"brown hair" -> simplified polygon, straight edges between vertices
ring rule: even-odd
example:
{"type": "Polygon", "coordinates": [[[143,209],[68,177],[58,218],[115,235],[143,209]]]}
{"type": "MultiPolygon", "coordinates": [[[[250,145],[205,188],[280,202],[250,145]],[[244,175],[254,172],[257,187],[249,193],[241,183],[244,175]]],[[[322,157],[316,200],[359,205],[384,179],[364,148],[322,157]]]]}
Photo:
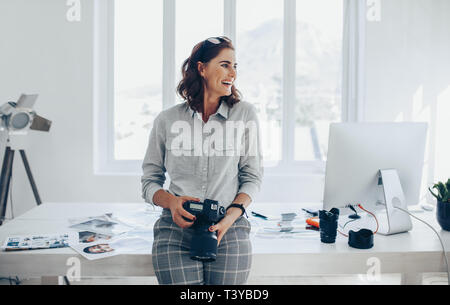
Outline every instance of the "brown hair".
{"type": "MultiPolygon", "coordinates": [[[[184,61],[181,69],[182,75],[182,79],[177,87],[177,92],[188,104],[192,109],[199,112],[203,112],[203,106],[204,88],[203,79],[198,71],[197,62],[207,63],[218,55],[222,49],[228,48],[234,50],[235,50],[230,39],[222,36],[207,39],[195,45],[190,56],[184,61]],[[219,43],[210,42],[210,40],[218,41],[219,43]]],[[[231,90],[231,95],[221,97],[222,101],[227,103],[230,108],[240,101],[241,97],[240,93],[233,84],[231,90]]]]}

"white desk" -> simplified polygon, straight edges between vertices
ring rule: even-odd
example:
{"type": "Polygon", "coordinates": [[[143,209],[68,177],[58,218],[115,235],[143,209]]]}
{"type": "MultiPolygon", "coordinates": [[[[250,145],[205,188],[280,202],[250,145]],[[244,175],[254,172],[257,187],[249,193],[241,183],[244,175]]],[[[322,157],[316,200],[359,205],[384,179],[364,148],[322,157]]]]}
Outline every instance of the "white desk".
{"type": "MultiPolygon", "coordinates": [[[[439,241],[433,232],[423,224],[413,219],[414,228],[411,232],[390,236],[375,235],[374,246],[371,250],[361,250],[350,248],[347,244],[347,239],[339,235],[335,244],[324,244],[320,242],[318,233],[316,238],[309,236],[301,238],[266,239],[252,235],[253,257],[251,276],[296,276],[350,274],[366,274],[371,266],[367,264],[372,257],[379,260],[381,273],[402,273],[404,283],[418,283],[422,272],[446,272],[445,263],[439,241]]],[[[43,276],[65,276],[68,269],[67,260],[73,256],[81,260],[81,276],[154,276],[150,249],[141,253],[125,254],[90,262],[69,248],[15,252],[0,252],[0,276],[38,277],[43,276]]],[[[69,203],[47,203],[35,208],[0,227],[0,240],[2,244],[7,236],[59,232],[68,231],[68,218],[100,215],[108,212],[117,213],[143,208],[145,204],[69,203]]],[[[445,244],[448,256],[450,256],[450,232],[442,231],[436,221],[433,213],[426,212],[415,214],[431,223],[440,233],[445,244]]],[[[251,207],[261,213],[274,214],[274,205],[253,203],[251,207]]],[[[278,212],[300,212],[302,205],[280,204],[278,212]]]]}

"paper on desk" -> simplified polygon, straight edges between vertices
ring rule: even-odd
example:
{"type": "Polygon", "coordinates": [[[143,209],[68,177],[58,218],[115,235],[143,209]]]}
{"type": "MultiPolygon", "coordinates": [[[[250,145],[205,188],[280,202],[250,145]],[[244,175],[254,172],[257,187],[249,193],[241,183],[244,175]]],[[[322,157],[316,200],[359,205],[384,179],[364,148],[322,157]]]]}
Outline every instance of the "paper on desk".
{"type": "Polygon", "coordinates": [[[98,240],[94,242],[90,243],[78,244],[70,245],[74,250],[89,260],[95,260],[127,253],[139,253],[143,252],[151,255],[152,241],[145,238],[133,236],[122,236],[109,240],[98,240]]]}
{"type": "Polygon", "coordinates": [[[2,251],[17,251],[26,250],[47,249],[60,248],[67,247],[73,244],[78,244],[78,237],[76,232],[70,232],[68,233],[44,234],[40,234],[24,236],[15,236],[6,238],[6,239],[2,247],[2,251]]]}
{"type": "Polygon", "coordinates": [[[69,223],[71,224],[70,228],[75,229],[79,231],[87,231],[105,235],[112,236],[122,234],[129,231],[133,229],[133,227],[123,223],[120,221],[112,217],[112,214],[103,214],[105,215],[96,216],[81,218],[77,218],[69,219],[69,223]]]}
{"type": "Polygon", "coordinates": [[[303,238],[307,237],[318,238],[319,234],[317,231],[305,229],[294,229],[291,231],[287,232],[283,232],[279,230],[264,228],[260,228],[255,232],[255,237],[262,238],[276,239],[295,238],[303,238]]]}
{"type": "Polygon", "coordinates": [[[109,240],[113,236],[106,235],[88,231],[80,231],[79,233],[78,231],[79,239],[79,243],[89,243],[94,242],[101,239],[109,240]]]}
{"type": "Polygon", "coordinates": [[[122,211],[113,215],[113,219],[117,220],[122,223],[135,228],[142,228],[140,229],[147,228],[152,229],[154,224],[161,214],[161,211],[154,211],[147,209],[141,209],[143,210],[127,211],[122,211]]]}
{"type": "Polygon", "coordinates": [[[252,219],[251,224],[256,237],[269,238],[293,238],[301,236],[318,236],[318,232],[314,230],[307,229],[307,227],[304,218],[297,218],[292,221],[278,221],[270,220],[252,219]]]}

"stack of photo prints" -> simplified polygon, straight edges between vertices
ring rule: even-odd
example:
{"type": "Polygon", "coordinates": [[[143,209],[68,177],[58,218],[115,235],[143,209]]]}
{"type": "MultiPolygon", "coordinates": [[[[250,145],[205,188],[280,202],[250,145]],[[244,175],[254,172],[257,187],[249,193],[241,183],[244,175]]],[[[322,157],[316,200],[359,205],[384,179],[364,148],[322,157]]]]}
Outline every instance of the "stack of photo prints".
{"type": "Polygon", "coordinates": [[[13,251],[62,248],[70,247],[89,260],[94,260],[126,253],[151,254],[151,250],[153,238],[153,224],[159,216],[160,212],[154,211],[148,209],[144,209],[139,211],[125,212],[115,215],[111,213],[90,217],[69,219],[69,224],[67,232],[61,233],[43,234],[39,234],[28,236],[13,236],[6,239],[2,247],[2,251],[13,251]]]}

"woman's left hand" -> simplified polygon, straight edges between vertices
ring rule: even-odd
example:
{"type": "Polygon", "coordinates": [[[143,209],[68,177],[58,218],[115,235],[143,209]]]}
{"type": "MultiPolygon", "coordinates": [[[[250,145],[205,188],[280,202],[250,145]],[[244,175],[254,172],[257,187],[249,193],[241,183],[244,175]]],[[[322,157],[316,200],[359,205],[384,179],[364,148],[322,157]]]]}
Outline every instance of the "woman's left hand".
{"type": "Polygon", "coordinates": [[[229,215],[227,214],[220,222],[215,225],[211,226],[209,229],[210,232],[214,232],[217,231],[218,247],[220,244],[220,242],[223,237],[227,231],[233,224],[236,220],[237,218],[236,216],[231,214],[229,215]]]}

